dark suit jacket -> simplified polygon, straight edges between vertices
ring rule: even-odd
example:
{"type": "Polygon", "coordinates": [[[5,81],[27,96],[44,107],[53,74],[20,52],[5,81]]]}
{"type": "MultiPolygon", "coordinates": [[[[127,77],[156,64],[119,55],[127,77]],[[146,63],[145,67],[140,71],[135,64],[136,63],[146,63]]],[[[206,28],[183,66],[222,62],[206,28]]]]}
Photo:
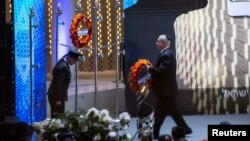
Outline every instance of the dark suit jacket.
{"type": "Polygon", "coordinates": [[[175,53],[169,48],[167,48],[167,49],[163,51],[159,57],[155,66],[149,68],[149,72],[150,72],[153,79],[152,87],[153,91],[156,95],[157,100],[158,102],[162,100],[166,101],[167,100],[176,100],[172,98],[175,97],[175,93],[177,92],[177,88],[176,71],[176,60],[175,53]]]}
{"type": "Polygon", "coordinates": [[[50,101],[66,101],[68,100],[68,96],[67,91],[70,83],[71,77],[71,73],[69,65],[66,63],[64,59],[60,59],[53,69],[52,73],[53,75],[52,81],[50,85],[47,93],[50,101]]]}
{"type": "MultiPolygon", "coordinates": [[[[152,39],[156,39],[159,35],[165,33],[169,35],[171,39],[171,48],[175,51],[175,36],[174,25],[176,18],[180,15],[188,12],[206,7],[207,3],[207,0],[139,0],[136,4],[124,10],[125,19],[124,20],[124,47],[126,54],[124,57],[124,81],[126,85],[125,90],[125,96],[127,108],[129,113],[133,116],[137,116],[137,109],[135,108],[137,104],[136,95],[131,92],[128,80],[130,69],[138,59],[142,58],[146,58],[152,61],[156,60],[156,57],[153,55],[158,53],[156,49],[152,49],[153,46],[155,46],[155,42],[152,42],[152,39]]],[[[146,101],[155,106],[154,101],[155,96],[150,94],[146,101]]]]}

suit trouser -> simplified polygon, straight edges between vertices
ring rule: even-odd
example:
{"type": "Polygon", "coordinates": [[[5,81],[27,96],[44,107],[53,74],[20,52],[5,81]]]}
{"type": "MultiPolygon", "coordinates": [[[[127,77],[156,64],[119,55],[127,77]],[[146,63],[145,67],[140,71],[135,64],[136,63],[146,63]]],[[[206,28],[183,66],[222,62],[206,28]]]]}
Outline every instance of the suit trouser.
{"type": "Polygon", "coordinates": [[[55,118],[55,114],[60,113],[64,113],[65,109],[65,101],[61,101],[61,105],[57,105],[55,102],[50,102],[51,112],[51,117],[54,118],[55,118]]]}
{"type": "Polygon", "coordinates": [[[186,129],[186,128],[190,128],[189,127],[185,121],[182,115],[176,107],[175,105],[171,105],[171,108],[169,104],[168,106],[165,106],[161,104],[157,104],[155,109],[154,120],[154,124],[153,128],[154,134],[154,138],[158,138],[159,137],[160,129],[164,121],[166,116],[170,115],[174,121],[177,125],[182,127],[186,129]]]}

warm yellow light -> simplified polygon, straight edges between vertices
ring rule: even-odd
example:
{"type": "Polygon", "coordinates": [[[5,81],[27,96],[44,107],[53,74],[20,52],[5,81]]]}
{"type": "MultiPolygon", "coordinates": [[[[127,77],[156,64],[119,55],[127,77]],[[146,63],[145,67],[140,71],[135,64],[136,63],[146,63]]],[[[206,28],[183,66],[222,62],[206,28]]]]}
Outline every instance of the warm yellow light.
{"type": "Polygon", "coordinates": [[[248,74],[250,74],[250,61],[248,61],[248,74]]]}
{"type": "Polygon", "coordinates": [[[245,43],[244,46],[244,57],[247,61],[249,58],[249,50],[248,52],[249,48],[248,44],[245,43]]]}
{"type": "MultiPolygon", "coordinates": [[[[91,1],[93,0],[87,0],[86,6],[87,4],[86,8],[87,6],[86,10],[87,8],[87,15],[88,17],[92,17],[92,6],[91,1]]],[[[93,49],[92,44],[92,40],[90,40],[88,44],[89,48],[91,48],[88,52],[88,57],[92,57],[91,56],[93,52],[92,47],[93,49]]]]}
{"type": "Polygon", "coordinates": [[[245,86],[248,87],[250,86],[249,83],[250,79],[249,78],[249,74],[245,74],[245,86]]]}
{"type": "Polygon", "coordinates": [[[234,82],[234,87],[238,87],[238,78],[236,77],[235,76],[233,80],[234,82]]]}
{"type": "Polygon", "coordinates": [[[235,75],[235,65],[233,61],[231,64],[231,73],[234,77],[235,75]]]}
{"type": "Polygon", "coordinates": [[[230,40],[231,44],[229,45],[231,45],[231,49],[234,50],[235,50],[235,38],[231,37],[230,40]]]}

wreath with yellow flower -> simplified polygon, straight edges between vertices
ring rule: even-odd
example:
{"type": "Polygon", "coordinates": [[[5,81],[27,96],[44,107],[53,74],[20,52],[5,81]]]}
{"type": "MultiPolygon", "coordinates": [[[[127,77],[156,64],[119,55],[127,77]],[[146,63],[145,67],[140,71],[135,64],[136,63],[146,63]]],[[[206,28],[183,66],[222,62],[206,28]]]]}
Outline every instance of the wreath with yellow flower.
{"type": "Polygon", "coordinates": [[[90,40],[92,35],[92,24],[90,19],[86,16],[83,14],[79,13],[75,15],[72,21],[70,29],[70,37],[72,41],[72,43],[75,47],[80,48],[84,47],[90,40]],[[86,27],[88,30],[87,35],[79,36],[78,34],[80,29],[80,25],[86,26],[86,27]]]}
{"type": "MultiPolygon", "coordinates": [[[[144,59],[140,59],[131,67],[130,71],[129,80],[129,84],[132,92],[136,93],[137,92],[140,90],[141,90],[142,87],[138,84],[138,76],[143,66],[146,65],[152,66],[152,65],[149,60],[144,59]]],[[[147,86],[147,88],[151,89],[151,87],[152,79],[150,78],[151,79],[147,80],[146,84],[147,86]]]]}

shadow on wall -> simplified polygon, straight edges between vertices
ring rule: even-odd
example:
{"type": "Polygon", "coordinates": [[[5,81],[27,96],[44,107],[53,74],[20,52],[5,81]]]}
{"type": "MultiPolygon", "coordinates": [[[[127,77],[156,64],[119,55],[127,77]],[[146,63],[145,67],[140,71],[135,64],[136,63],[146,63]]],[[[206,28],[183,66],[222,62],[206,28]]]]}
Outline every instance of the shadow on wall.
{"type": "MultiPolygon", "coordinates": [[[[177,17],[188,12],[206,7],[207,3],[207,0],[139,0],[136,4],[131,7],[127,8],[124,12],[125,16],[124,23],[124,36],[125,40],[124,44],[124,48],[126,52],[126,56],[124,58],[124,80],[126,87],[125,89],[126,103],[129,113],[133,116],[137,116],[136,101],[136,96],[130,90],[129,85],[127,82],[128,77],[131,66],[139,59],[148,59],[154,64],[156,60],[157,54],[157,50],[155,46],[155,42],[159,34],[168,34],[171,38],[171,49],[175,50],[175,38],[174,23],[177,17]]],[[[153,100],[148,100],[153,103],[153,100]]]]}

